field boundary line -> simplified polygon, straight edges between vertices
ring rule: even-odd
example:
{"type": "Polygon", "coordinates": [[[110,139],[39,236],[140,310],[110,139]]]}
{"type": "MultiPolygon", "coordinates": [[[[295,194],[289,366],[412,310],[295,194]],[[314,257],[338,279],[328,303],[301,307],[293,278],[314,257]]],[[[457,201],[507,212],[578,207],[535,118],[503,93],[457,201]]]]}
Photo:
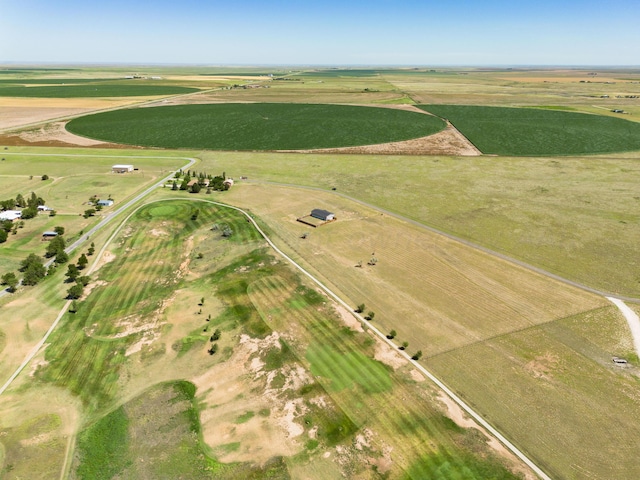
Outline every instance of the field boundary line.
{"type": "Polygon", "coordinates": [[[325,188],[268,181],[254,181],[248,181],[248,183],[280,186],[299,189],[317,191],[340,196],[346,199],[426,230],[482,252],[531,271],[568,285],[602,297],[613,298],[632,303],[640,303],[640,298],[625,296],[603,291],[575,281],[566,278],[530,264],[465,239],[412,219],[401,214],[383,208],[340,192],[323,189],[325,188]]]}
{"type": "MultiPolygon", "coordinates": [[[[376,333],[379,338],[400,354],[438,387],[469,415],[490,433],[543,480],[552,480],[549,476],[497,430],[469,406],[439,379],[416,361],[412,360],[406,352],[398,350],[397,346],[383,333],[373,325],[366,321],[364,317],[353,311],[353,307],[347,303],[294,260],[276,246],[260,227],[252,216],[241,208],[231,205],[206,199],[186,199],[193,201],[208,203],[238,211],[248,219],[272,249],[317,285],[331,298],[345,308],[364,325],[376,333]]],[[[148,203],[139,207],[158,202],[170,200],[185,200],[185,198],[173,197],[148,203]]]]}

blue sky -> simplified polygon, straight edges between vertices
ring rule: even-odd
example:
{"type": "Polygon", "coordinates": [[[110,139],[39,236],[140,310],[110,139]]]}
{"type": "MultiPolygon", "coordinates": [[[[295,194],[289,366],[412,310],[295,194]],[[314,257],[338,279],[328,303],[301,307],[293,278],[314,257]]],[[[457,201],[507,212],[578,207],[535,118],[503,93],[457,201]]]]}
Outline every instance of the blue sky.
{"type": "Polygon", "coordinates": [[[583,1],[506,1],[498,0],[479,2],[360,0],[291,1],[287,0],[255,1],[131,0],[91,1],[0,0],[0,62],[114,63],[237,65],[624,65],[640,65],[640,5],[637,0],[583,1]]]}

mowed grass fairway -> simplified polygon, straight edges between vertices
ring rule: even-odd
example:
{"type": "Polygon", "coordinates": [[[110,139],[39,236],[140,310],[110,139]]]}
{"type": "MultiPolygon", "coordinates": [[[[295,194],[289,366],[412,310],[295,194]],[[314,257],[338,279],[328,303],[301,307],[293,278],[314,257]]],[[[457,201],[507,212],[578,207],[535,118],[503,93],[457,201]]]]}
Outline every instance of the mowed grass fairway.
{"type": "Polygon", "coordinates": [[[500,430],[555,477],[572,479],[576,466],[596,478],[626,478],[622,472],[640,472],[640,462],[626,460],[607,425],[621,425],[616,432],[624,445],[632,446],[640,428],[640,392],[636,379],[637,367],[625,321],[605,299],[566,286],[330,194],[272,186],[246,185],[229,192],[234,202],[252,209],[266,222],[278,244],[355,306],[361,303],[376,314],[373,323],[384,332],[397,330],[396,342],[409,341],[408,353],[423,350],[423,363],[437,372],[446,384],[453,386],[490,421],[496,421],[500,430]],[[313,208],[323,208],[336,213],[337,221],[314,230],[298,223],[295,218],[313,208]],[[630,359],[636,366],[623,372],[610,361],[616,354],[630,359]],[[365,264],[373,254],[379,260],[374,267],[365,264]],[[306,239],[299,238],[304,231],[309,233],[306,239]],[[363,267],[355,267],[363,259],[363,267]]]}
{"type": "Polygon", "coordinates": [[[0,86],[0,97],[20,97],[43,98],[77,98],[100,97],[127,97],[150,96],[159,96],[176,95],[197,92],[199,89],[179,86],[152,85],[110,84],[77,84],[79,85],[59,86],[46,86],[18,87],[10,86],[4,87],[0,86]]]}
{"type": "Polygon", "coordinates": [[[549,110],[545,109],[492,107],[461,105],[424,105],[419,108],[447,119],[478,148],[485,154],[508,155],[579,155],[640,150],[640,123],[606,116],[549,110]]]}
{"type": "Polygon", "coordinates": [[[444,129],[445,123],[433,116],[393,109],[338,105],[268,104],[232,104],[190,105],[133,109],[108,112],[77,118],[67,124],[67,129],[75,134],[107,141],[126,144],[170,148],[196,148],[222,150],[272,150],[311,149],[374,144],[415,138],[429,135],[444,129]]]}

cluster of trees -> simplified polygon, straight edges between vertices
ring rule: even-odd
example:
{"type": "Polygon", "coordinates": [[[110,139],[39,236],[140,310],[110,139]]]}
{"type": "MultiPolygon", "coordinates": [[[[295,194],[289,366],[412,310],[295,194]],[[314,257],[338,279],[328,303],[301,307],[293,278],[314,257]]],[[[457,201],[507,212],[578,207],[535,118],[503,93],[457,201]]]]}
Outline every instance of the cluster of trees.
{"type": "Polygon", "coordinates": [[[172,184],[172,190],[187,190],[192,193],[198,193],[204,188],[206,188],[206,193],[209,194],[213,191],[224,191],[229,189],[229,185],[225,182],[227,173],[223,172],[222,175],[214,176],[205,172],[195,172],[189,171],[183,173],[180,169],[176,174],[172,184]],[[192,182],[192,180],[197,180],[197,182],[192,182]]]}
{"type": "Polygon", "coordinates": [[[29,219],[37,216],[38,212],[37,206],[41,205],[45,205],[45,200],[38,196],[33,191],[30,196],[26,199],[19,193],[15,198],[0,201],[0,209],[4,211],[7,210],[12,210],[18,207],[22,209],[22,219],[29,219]]]}
{"type": "MultiPolygon", "coordinates": [[[[85,286],[87,286],[90,281],[90,277],[86,275],[82,275],[81,271],[87,267],[88,263],[87,255],[84,252],[79,258],[76,264],[69,264],[65,276],[68,278],[64,281],[67,283],[74,283],[67,291],[67,298],[69,299],[76,300],[82,296],[85,286]]],[[[94,252],[94,244],[92,243],[90,248],[87,253],[90,255],[94,252]]]]}

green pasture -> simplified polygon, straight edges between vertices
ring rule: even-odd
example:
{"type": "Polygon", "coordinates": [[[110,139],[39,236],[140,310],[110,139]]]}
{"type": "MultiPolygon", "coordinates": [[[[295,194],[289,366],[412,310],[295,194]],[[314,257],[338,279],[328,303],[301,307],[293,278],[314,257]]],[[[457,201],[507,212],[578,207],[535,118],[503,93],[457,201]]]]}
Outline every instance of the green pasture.
{"type": "Polygon", "coordinates": [[[612,117],[542,109],[531,109],[458,105],[424,105],[419,108],[447,119],[478,148],[485,154],[539,156],[578,155],[640,150],[640,124],[612,117]]]}
{"type": "Polygon", "coordinates": [[[444,123],[435,117],[391,109],[339,105],[285,104],[214,104],[210,105],[191,105],[122,110],[85,116],[72,120],[67,126],[68,131],[80,135],[120,143],[170,148],[198,148],[220,150],[271,150],[321,148],[381,143],[419,137],[435,133],[445,127],[444,123]]]}
{"type": "Polygon", "coordinates": [[[0,97],[54,98],[82,98],[105,97],[129,97],[152,96],[163,96],[184,94],[197,92],[199,89],[179,86],[147,85],[135,85],[129,84],[123,85],[108,83],[103,84],[83,84],[64,86],[0,87],[0,97]]]}
{"type": "Polygon", "coordinates": [[[426,365],[479,410],[487,413],[486,417],[499,431],[508,432],[517,445],[525,446],[532,459],[553,478],[574,478],[578,467],[583,478],[623,479],[634,478],[640,474],[640,462],[634,452],[637,438],[640,434],[637,367],[620,368],[610,360],[613,355],[628,356],[632,348],[625,322],[612,305],[529,329],[498,337],[427,359],[426,365]],[[459,368],[460,365],[481,365],[483,368],[459,368]]]}
{"type": "Polygon", "coordinates": [[[640,202],[637,186],[640,170],[637,154],[576,158],[467,157],[463,158],[411,156],[238,153],[202,153],[203,168],[210,170],[225,170],[229,176],[248,176],[250,182],[268,181],[315,187],[349,196],[479,244],[565,277],[609,292],[640,297],[640,278],[632,260],[640,257],[640,218],[637,213],[640,202]]]}

